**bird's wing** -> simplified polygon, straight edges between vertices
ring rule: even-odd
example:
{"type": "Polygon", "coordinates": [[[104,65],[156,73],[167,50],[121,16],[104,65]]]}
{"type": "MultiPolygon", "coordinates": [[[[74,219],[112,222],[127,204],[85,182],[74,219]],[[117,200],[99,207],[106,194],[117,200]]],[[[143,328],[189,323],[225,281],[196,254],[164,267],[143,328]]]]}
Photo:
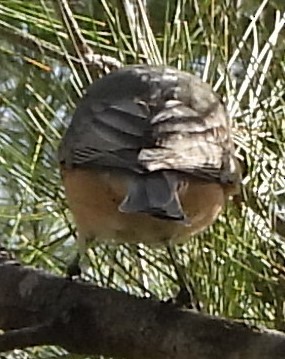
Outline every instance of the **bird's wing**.
{"type": "Polygon", "coordinates": [[[230,169],[233,153],[233,147],[230,136],[226,113],[216,94],[214,94],[209,85],[205,84],[198,78],[190,74],[169,68],[160,67],[132,66],[118,71],[96,81],[90,88],[76,110],[71,123],[62,141],[59,152],[60,161],[68,166],[99,167],[127,170],[133,173],[147,173],[157,171],[172,170],[210,180],[219,180],[235,170],[230,169]]]}
{"type": "Polygon", "coordinates": [[[143,145],[144,137],[144,133],[149,124],[145,108],[127,99],[120,101],[112,102],[112,104],[106,103],[98,103],[82,102],[77,109],[72,122],[66,133],[59,150],[60,161],[65,162],[67,166],[107,167],[112,168],[127,169],[134,172],[142,170],[138,161],[138,154],[143,145]]]}
{"type": "Polygon", "coordinates": [[[223,105],[219,102],[208,111],[204,113],[200,113],[178,101],[168,101],[169,103],[155,116],[151,119],[152,131],[151,135],[155,142],[153,146],[149,148],[144,148],[140,151],[139,158],[140,163],[150,172],[162,170],[175,170],[196,177],[211,181],[231,182],[236,180],[236,163],[234,157],[234,149],[226,113],[223,105]]]}

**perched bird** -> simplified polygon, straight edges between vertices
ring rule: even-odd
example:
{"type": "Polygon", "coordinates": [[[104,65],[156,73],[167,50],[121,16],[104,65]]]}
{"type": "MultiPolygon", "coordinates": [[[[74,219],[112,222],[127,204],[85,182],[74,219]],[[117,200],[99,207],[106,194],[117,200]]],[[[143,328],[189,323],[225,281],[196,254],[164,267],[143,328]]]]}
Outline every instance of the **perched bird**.
{"type": "Polygon", "coordinates": [[[234,146],[226,110],[219,97],[208,84],[204,83],[196,76],[170,67],[158,66],[134,65],[120,69],[97,80],[89,88],[76,109],[70,125],[63,138],[59,150],[59,159],[67,200],[77,226],[80,249],[84,251],[86,242],[94,239],[99,242],[109,240],[121,243],[176,243],[186,241],[189,236],[202,231],[213,223],[223,208],[227,199],[238,192],[240,180],[240,167],[234,155],[234,146]]]}

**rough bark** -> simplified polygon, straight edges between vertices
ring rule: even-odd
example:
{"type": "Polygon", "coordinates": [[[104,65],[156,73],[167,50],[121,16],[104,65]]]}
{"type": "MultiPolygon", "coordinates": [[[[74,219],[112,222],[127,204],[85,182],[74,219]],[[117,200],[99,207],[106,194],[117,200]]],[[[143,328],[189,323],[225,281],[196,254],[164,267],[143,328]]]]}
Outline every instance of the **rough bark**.
{"type": "Polygon", "coordinates": [[[281,359],[285,358],[285,335],[277,332],[258,330],[227,320],[180,309],[173,305],[148,299],[142,299],[110,289],[103,289],[87,283],[74,282],[39,271],[29,267],[24,267],[10,260],[0,260],[0,326],[5,332],[0,337],[0,352],[36,345],[51,344],[61,346],[74,353],[99,354],[115,357],[133,358],[168,359],[172,358],[181,359],[281,359]]]}

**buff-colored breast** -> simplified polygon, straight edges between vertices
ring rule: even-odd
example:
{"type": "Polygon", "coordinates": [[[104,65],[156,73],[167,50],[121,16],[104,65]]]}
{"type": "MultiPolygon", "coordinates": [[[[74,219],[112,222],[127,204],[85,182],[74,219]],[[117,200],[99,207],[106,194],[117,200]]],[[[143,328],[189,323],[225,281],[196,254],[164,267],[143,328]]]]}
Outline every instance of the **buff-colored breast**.
{"type": "Polygon", "coordinates": [[[191,221],[191,225],[186,226],[178,222],[158,219],[144,213],[123,213],[119,212],[118,207],[122,201],[127,191],[127,182],[122,178],[106,173],[99,173],[93,170],[73,169],[63,169],[62,172],[64,185],[69,206],[73,214],[81,239],[87,240],[94,239],[98,241],[108,241],[112,240],[119,243],[127,242],[130,243],[142,243],[149,244],[161,243],[171,240],[175,242],[182,242],[189,239],[189,235],[197,233],[202,231],[214,222],[225,204],[225,196],[224,189],[220,184],[195,181],[187,184],[180,194],[180,198],[184,211],[191,221]]]}

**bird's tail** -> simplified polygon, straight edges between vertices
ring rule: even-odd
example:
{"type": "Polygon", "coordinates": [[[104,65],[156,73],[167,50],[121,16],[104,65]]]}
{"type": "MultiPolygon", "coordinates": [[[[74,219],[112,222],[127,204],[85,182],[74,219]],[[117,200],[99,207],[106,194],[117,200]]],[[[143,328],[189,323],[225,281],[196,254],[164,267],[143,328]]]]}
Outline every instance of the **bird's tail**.
{"type": "Polygon", "coordinates": [[[128,193],[119,207],[119,211],[130,213],[136,213],[138,212],[147,213],[155,217],[162,219],[181,221],[185,221],[186,217],[181,205],[178,194],[179,181],[175,175],[167,173],[166,171],[160,171],[147,174],[139,175],[131,179],[128,190],[128,193]]]}

